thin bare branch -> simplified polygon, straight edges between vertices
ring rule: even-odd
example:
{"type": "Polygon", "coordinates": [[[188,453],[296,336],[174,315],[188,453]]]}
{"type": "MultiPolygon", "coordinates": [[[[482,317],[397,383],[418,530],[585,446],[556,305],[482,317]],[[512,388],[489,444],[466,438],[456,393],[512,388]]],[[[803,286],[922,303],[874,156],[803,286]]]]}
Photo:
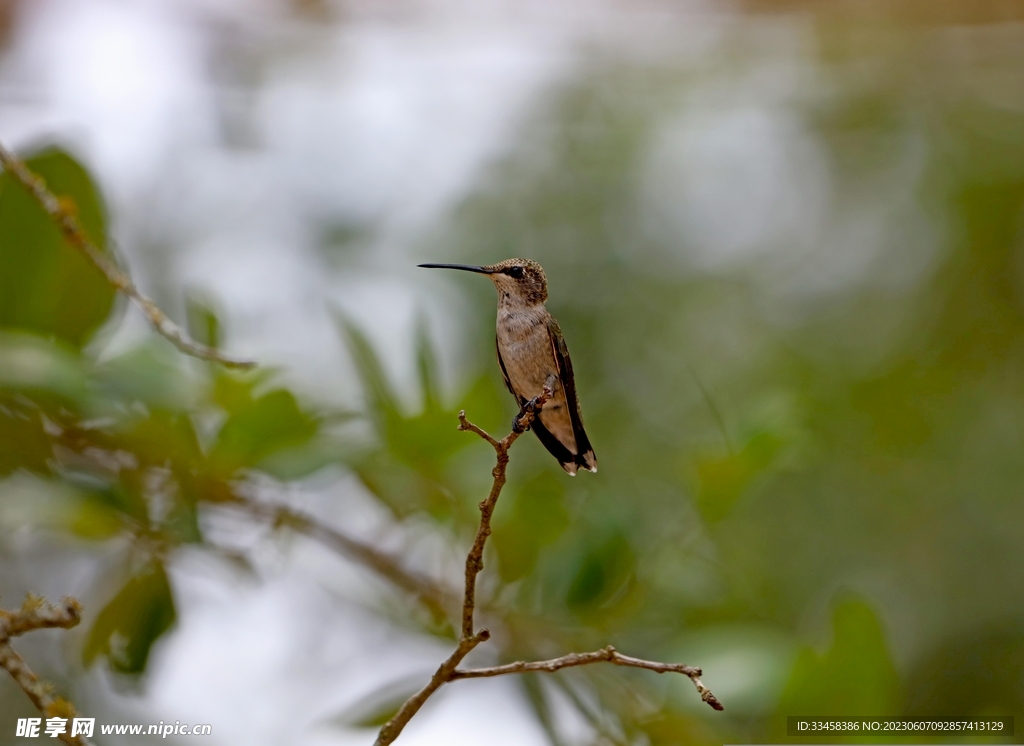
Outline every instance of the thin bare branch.
{"type": "Polygon", "coordinates": [[[468,420],[464,410],[460,410],[458,417],[460,422],[458,430],[474,432],[489,443],[493,447],[497,450],[500,446],[500,442],[494,438],[481,428],[468,420]]]}
{"type": "Polygon", "coordinates": [[[5,642],[9,639],[37,629],[48,628],[71,628],[79,624],[81,609],[79,602],[72,598],[66,598],[61,606],[55,606],[33,595],[28,595],[21,609],[15,612],[0,611],[0,641],[5,642]]]}
{"type": "Polygon", "coordinates": [[[499,666],[473,669],[457,669],[451,673],[450,680],[490,677],[511,674],[534,672],[553,672],[566,668],[602,662],[609,662],[616,665],[646,669],[660,673],[672,672],[681,674],[691,679],[702,699],[714,709],[723,711],[724,707],[700,679],[702,672],[700,668],[677,663],[667,663],[644,660],[621,654],[611,645],[600,650],[584,653],[574,653],[548,660],[527,662],[521,661],[499,666]]]}
{"type": "Polygon", "coordinates": [[[492,473],[493,481],[489,496],[479,504],[481,516],[475,539],[467,557],[465,571],[465,588],[462,611],[462,625],[459,643],[452,655],[442,664],[426,686],[404,703],[397,713],[381,728],[375,746],[385,746],[393,742],[411,719],[434,692],[451,679],[452,674],[465,656],[481,642],[489,638],[488,630],[473,631],[474,624],[476,577],[483,568],[483,553],[487,539],[491,533],[490,520],[500,493],[505,483],[509,449],[518,437],[530,427],[537,413],[553,395],[555,383],[552,376],[546,383],[541,394],[526,404],[517,418],[509,435],[499,441],[466,419],[464,411],[459,414],[459,429],[474,432],[489,443],[495,449],[497,460],[492,473]]]}
{"type": "Polygon", "coordinates": [[[438,621],[447,619],[456,602],[454,593],[440,586],[431,579],[406,568],[398,559],[366,542],[348,535],[337,529],[328,526],[305,514],[287,507],[257,502],[235,494],[233,501],[228,503],[245,511],[252,515],[292,529],[369,568],[399,588],[415,597],[438,621]]]}
{"type": "Polygon", "coordinates": [[[459,663],[478,645],[489,638],[489,630],[482,629],[476,634],[460,640],[456,649],[439,667],[426,686],[407,700],[392,719],[383,726],[378,735],[375,746],[386,746],[394,741],[405,726],[434,692],[450,680],[459,663]]]}
{"type": "Polygon", "coordinates": [[[130,276],[118,267],[115,262],[89,239],[71,207],[49,190],[43,179],[34,173],[12,153],[0,144],[0,163],[36,200],[63,234],[68,243],[83,253],[99,270],[114,288],[128,297],[137,305],[157,332],[168,340],[183,353],[201,359],[236,368],[251,368],[256,362],[228,357],[215,349],[189,339],[183,330],[176,324],[150,299],[137,289],[130,276]]]}
{"type": "Polygon", "coordinates": [[[460,412],[460,430],[468,430],[477,434],[491,444],[496,453],[496,464],[492,471],[493,482],[489,495],[479,506],[481,517],[476,536],[466,561],[465,572],[465,587],[462,617],[462,638],[472,636],[474,624],[476,577],[483,568],[483,554],[486,542],[492,531],[490,523],[492,515],[501,491],[505,483],[509,449],[518,437],[528,429],[537,413],[553,395],[554,381],[549,379],[546,383],[542,392],[525,406],[516,421],[516,425],[511,432],[499,442],[480,428],[466,420],[464,413],[460,412]]]}
{"type": "MultiPolygon", "coordinates": [[[[66,700],[52,696],[49,686],[40,680],[10,644],[12,638],[40,628],[72,628],[80,622],[81,608],[77,600],[67,597],[58,607],[29,594],[20,610],[14,612],[0,611],[0,668],[5,669],[43,715],[47,718],[59,717],[69,720],[75,717],[75,708],[66,700]]],[[[70,746],[84,746],[87,742],[81,735],[72,737],[66,728],[66,733],[59,734],[59,738],[70,746]]]]}
{"type": "Polygon", "coordinates": [[[459,679],[477,678],[535,671],[556,671],[563,668],[607,661],[616,665],[648,669],[659,673],[672,672],[683,674],[691,679],[702,699],[717,711],[725,708],[700,680],[701,669],[681,664],[653,662],[620,654],[611,646],[589,653],[575,653],[551,660],[532,662],[519,662],[496,667],[475,669],[458,669],[459,664],[472,649],[490,637],[486,629],[473,633],[476,602],[476,579],[483,567],[483,555],[487,539],[491,533],[491,518],[505,481],[509,448],[522,433],[528,430],[537,414],[553,394],[556,381],[550,376],[541,394],[524,406],[509,435],[499,441],[467,419],[464,411],[459,413],[459,430],[474,432],[494,448],[496,455],[496,464],[492,471],[493,482],[488,497],[479,504],[481,516],[475,539],[466,560],[461,636],[456,650],[442,663],[426,686],[406,701],[396,714],[380,730],[374,746],[386,746],[398,738],[405,726],[434,692],[446,683],[459,679]]]}

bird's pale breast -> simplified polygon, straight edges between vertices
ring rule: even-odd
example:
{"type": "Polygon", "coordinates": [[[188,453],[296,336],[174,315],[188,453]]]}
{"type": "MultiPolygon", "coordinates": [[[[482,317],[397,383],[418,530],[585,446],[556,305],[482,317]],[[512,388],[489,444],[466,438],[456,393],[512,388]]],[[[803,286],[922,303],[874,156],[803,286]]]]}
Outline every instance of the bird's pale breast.
{"type": "Polygon", "coordinates": [[[552,348],[547,323],[548,315],[541,305],[537,311],[531,309],[517,312],[499,311],[497,327],[497,342],[512,387],[522,398],[531,399],[540,394],[547,379],[553,374],[556,382],[554,395],[540,412],[540,420],[548,430],[574,454],[577,450],[572,425],[552,348]]]}

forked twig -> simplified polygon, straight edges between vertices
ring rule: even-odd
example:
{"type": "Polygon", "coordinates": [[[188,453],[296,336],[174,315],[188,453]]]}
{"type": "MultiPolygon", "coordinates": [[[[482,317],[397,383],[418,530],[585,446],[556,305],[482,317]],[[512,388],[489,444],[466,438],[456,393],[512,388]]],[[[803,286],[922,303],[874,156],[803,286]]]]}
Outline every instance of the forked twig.
{"type": "Polygon", "coordinates": [[[462,639],[473,636],[473,620],[475,609],[476,577],[483,568],[483,555],[485,544],[492,531],[490,521],[501,491],[506,482],[506,472],[509,459],[508,451],[517,438],[528,430],[537,414],[553,395],[554,380],[549,379],[540,394],[524,406],[511,432],[499,441],[474,424],[468,421],[464,410],[459,412],[459,430],[474,432],[489,443],[496,451],[496,464],[492,471],[493,482],[489,495],[479,506],[481,516],[474,542],[467,557],[465,568],[465,586],[462,616],[462,639]]]}
{"type": "Polygon", "coordinates": [[[391,719],[382,727],[375,744],[379,746],[392,743],[398,736],[405,726],[434,692],[446,683],[452,680],[452,676],[458,665],[475,647],[490,637],[488,629],[481,629],[478,633],[467,638],[460,639],[456,649],[439,667],[425,687],[408,699],[391,719]]]}
{"type": "Polygon", "coordinates": [[[492,472],[493,481],[489,496],[479,504],[481,516],[475,539],[466,559],[465,572],[465,589],[462,610],[462,622],[460,639],[456,650],[442,663],[426,686],[406,701],[395,715],[380,729],[375,746],[385,746],[393,742],[430,696],[441,686],[450,681],[459,663],[478,645],[489,638],[490,634],[486,628],[474,633],[474,624],[476,577],[483,568],[483,553],[486,542],[491,533],[490,519],[505,482],[509,448],[522,433],[529,429],[537,413],[553,395],[554,381],[549,379],[541,394],[525,405],[509,435],[499,441],[474,424],[467,421],[464,410],[459,413],[459,430],[475,432],[495,449],[497,460],[492,472]]]}
{"type": "MultiPolygon", "coordinates": [[[[67,597],[60,606],[55,606],[38,597],[28,595],[19,611],[9,612],[0,610],[0,667],[7,671],[44,717],[70,719],[75,717],[75,709],[68,701],[53,696],[48,685],[40,680],[10,644],[12,638],[37,629],[52,628],[70,629],[80,623],[81,607],[77,600],[67,597]]],[[[80,736],[71,736],[66,730],[57,736],[70,746],[85,746],[86,740],[80,736]]]]}
{"type": "Polygon", "coordinates": [[[492,471],[493,482],[489,495],[479,505],[481,516],[475,539],[466,559],[461,635],[457,648],[439,667],[425,687],[408,699],[391,719],[379,731],[375,746],[385,746],[396,740],[406,725],[435,691],[448,682],[460,679],[479,678],[537,671],[553,672],[564,668],[608,661],[616,665],[648,669],[657,672],[675,672],[689,677],[703,700],[716,710],[724,709],[720,702],[702,682],[701,669],[681,664],[649,661],[620,654],[611,646],[590,653],[574,653],[555,659],[532,662],[519,662],[489,668],[459,669],[458,665],[475,647],[491,637],[487,628],[474,632],[474,623],[476,579],[483,567],[483,555],[486,542],[491,533],[490,521],[501,491],[506,481],[509,448],[529,427],[546,402],[553,396],[555,381],[552,376],[546,383],[541,394],[524,406],[511,431],[505,438],[498,440],[467,419],[464,410],[459,413],[459,430],[473,432],[489,443],[496,452],[496,464],[492,471]]]}
{"type": "Polygon", "coordinates": [[[20,183],[44,210],[62,233],[69,244],[83,253],[114,288],[128,297],[137,305],[158,333],[187,355],[235,368],[251,368],[256,362],[228,357],[212,347],[191,340],[152,300],[138,290],[130,276],[118,267],[115,262],[89,239],[73,211],[48,188],[44,180],[32,171],[12,153],[0,144],[0,165],[20,183]]]}

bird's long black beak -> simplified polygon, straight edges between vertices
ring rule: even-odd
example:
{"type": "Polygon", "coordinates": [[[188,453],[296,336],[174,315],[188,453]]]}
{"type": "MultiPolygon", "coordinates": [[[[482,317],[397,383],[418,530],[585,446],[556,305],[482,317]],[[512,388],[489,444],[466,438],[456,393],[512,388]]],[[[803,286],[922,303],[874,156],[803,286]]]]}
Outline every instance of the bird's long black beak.
{"type": "Polygon", "coordinates": [[[426,268],[440,268],[462,270],[485,274],[492,274],[493,270],[481,266],[457,264],[429,263],[416,265],[419,267],[426,268]]]}

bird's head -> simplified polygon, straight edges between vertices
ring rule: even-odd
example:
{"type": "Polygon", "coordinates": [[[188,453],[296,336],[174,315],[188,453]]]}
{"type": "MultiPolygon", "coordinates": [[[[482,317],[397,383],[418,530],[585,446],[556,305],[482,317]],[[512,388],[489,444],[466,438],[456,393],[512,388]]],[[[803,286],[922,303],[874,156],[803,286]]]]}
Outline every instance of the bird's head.
{"type": "Polygon", "coordinates": [[[513,258],[495,264],[482,266],[454,264],[422,264],[417,266],[428,268],[443,268],[470,271],[488,275],[494,284],[500,297],[510,302],[517,302],[527,306],[545,302],[547,298],[546,276],[541,266],[537,262],[527,259],[513,258]]]}

